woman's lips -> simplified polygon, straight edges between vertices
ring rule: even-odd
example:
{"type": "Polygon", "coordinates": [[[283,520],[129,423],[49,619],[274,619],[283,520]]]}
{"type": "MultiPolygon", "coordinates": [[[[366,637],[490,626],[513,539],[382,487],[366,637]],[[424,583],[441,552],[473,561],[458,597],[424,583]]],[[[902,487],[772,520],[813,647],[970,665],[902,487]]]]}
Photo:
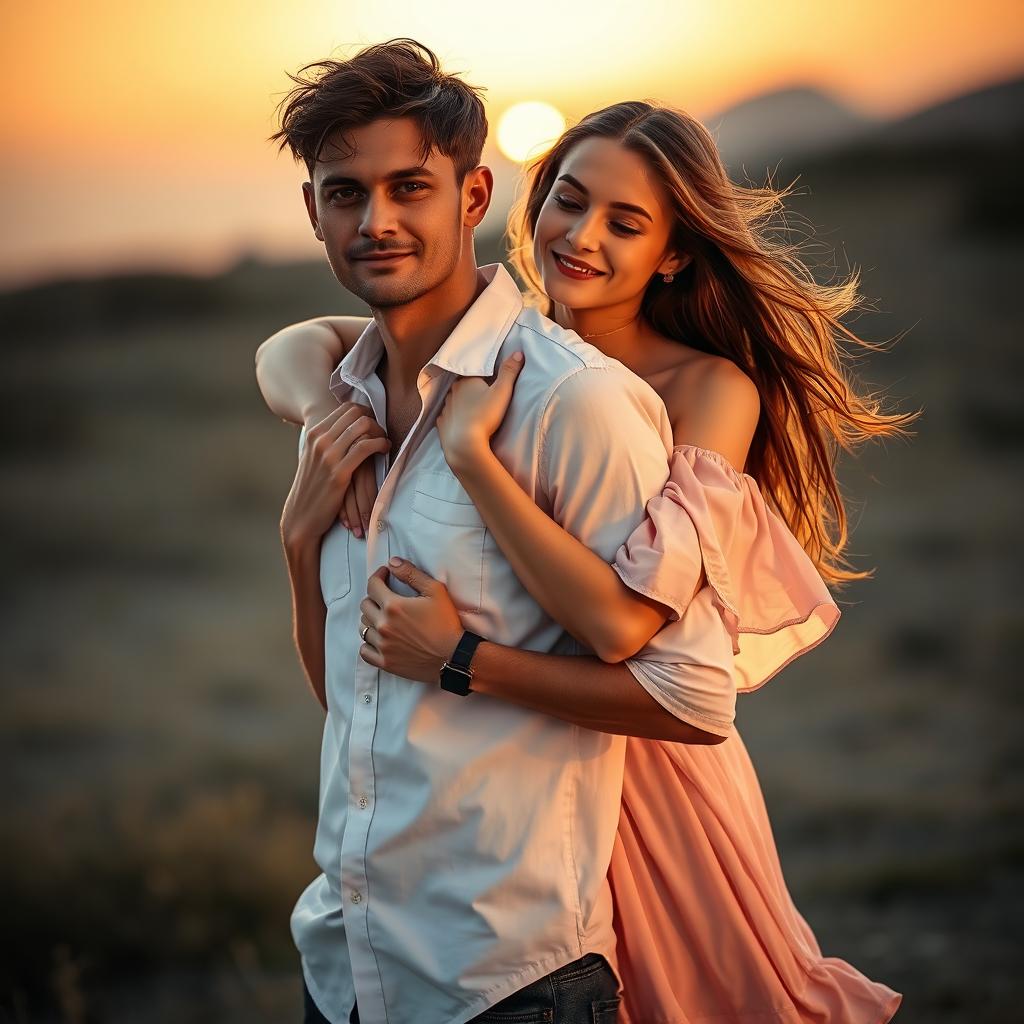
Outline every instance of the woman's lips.
{"type": "Polygon", "coordinates": [[[594,271],[581,271],[572,266],[568,266],[563,260],[558,253],[552,251],[551,255],[556,268],[564,275],[574,280],[590,280],[604,275],[604,272],[594,271]]]}

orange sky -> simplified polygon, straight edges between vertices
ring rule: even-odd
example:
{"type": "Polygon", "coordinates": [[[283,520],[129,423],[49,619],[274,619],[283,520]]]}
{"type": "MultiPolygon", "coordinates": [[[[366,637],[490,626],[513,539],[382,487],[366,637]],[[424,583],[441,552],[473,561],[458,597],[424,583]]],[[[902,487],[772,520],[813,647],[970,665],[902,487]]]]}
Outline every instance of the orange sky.
{"type": "MultiPolygon", "coordinates": [[[[660,0],[554,5],[548,0],[518,0],[513,6],[459,2],[364,4],[295,1],[185,0],[172,4],[101,0],[90,4],[55,0],[43,5],[7,5],[0,47],[0,78],[7,103],[1,121],[4,232],[0,244],[0,282],[9,286],[60,272],[91,273],[126,265],[220,267],[248,248],[273,257],[315,256],[322,251],[308,227],[298,191],[303,172],[264,140],[275,128],[273,108],[291,84],[285,75],[305,63],[398,35],[411,35],[435,49],[448,67],[485,86],[492,127],[506,106],[519,99],[547,99],[572,118],[619,98],[656,97],[707,118],[729,104],[766,90],[794,84],[815,84],[865,113],[889,117],[1024,69],[1024,23],[1018,3],[977,0],[973,3],[865,2],[840,6],[792,2],[694,3],[660,0]]],[[[505,213],[496,202],[487,222],[497,228],[505,213]]]]}

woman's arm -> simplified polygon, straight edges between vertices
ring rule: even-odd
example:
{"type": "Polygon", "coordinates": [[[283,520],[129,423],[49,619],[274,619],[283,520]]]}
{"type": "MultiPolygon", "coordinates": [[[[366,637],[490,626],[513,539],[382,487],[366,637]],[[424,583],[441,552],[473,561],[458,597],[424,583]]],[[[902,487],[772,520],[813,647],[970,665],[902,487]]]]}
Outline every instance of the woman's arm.
{"type": "Polygon", "coordinates": [[[266,404],[279,417],[297,424],[310,423],[319,419],[337,405],[328,389],[328,383],[333,370],[352,346],[369,322],[368,318],[351,316],[325,316],[287,326],[261,343],[255,356],[257,382],[266,404]]]}
{"type": "MultiPolygon", "coordinates": [[[[658,665],[668,685],[655,687],[663,698],[647,688],[646,673],[637,674],[635,665],[609,665],[594,657],[526,651],[486,640],[479,644],[472,661],[472,690],[598,731],[697,744],[717,743],[731,734],[735,697],[731,668],[732,640],[715,608],[702,605],[704,618],[680,620],[669,628],[687,627],[689,635],[680,639],[682,648],[695,654],[658,665]]],[[[367,628],[358,656],[365,662],[400,677],[437,687],[444,662],[451,658],[466,627],[444,584],[407,560],[394,557],[369,576],[366,596],[360,603],[360,625],[367,628]],[[416,591],[416,596],[401,596],[389,587],[388,577],[394,577],[416,591]]]]}
{"type": "Polygon", "coordinates": [[[292,595],[293,639],[300,661],[314,696],[326,712],[328,708],[326,696],[325,673],[325,631],[327,611],[321,591],[320,572],[321,538],[292,539],[282,534],[282,542],[292,595]]]}
{"type": "MultiPolygon", "coordinates": [[[[663,626],[669,614],[669,608],[627,587],[612,567],[543,512],[525,492],[489,448],[463,463],[456,459],[453,468],[519,580],[546,612],[575,638],[593,650],[604,663],[621,662],[635,654],[663,626]]],[[[703,574],[695,592],[703,582],[703,574]]]]}
{"type": "MultiPolygon", "coordinates": [[[[547,613],[606,662],[613,663],[631,658],[661,629],[669,615],[668,607],[628,587],[611,566],[549,517],[530,499],[492,451],[472,430],[466,430],[446,447],[446,457],[520,581],[547,613]]],[[[743,466],[757,424],[760,406],[756,387],[736,365],[721,359],[705,377],[698,397],[670,395],[671,406],[686,406],[686,417],[672,417],[677,443],[692,443],[723,452],[743,466]]],[[[707,583],[703,568],[690,599],[707,583]]],[[[505,381],[493,386],[507,392],[505,381]]]]}

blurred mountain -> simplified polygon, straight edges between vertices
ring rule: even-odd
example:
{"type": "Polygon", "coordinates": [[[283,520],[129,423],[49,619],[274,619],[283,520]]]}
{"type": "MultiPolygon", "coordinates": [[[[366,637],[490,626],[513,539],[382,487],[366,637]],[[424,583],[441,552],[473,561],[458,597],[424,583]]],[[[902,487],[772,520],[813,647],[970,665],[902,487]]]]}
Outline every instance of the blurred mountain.
{"type": "Polygon", "coordinates": [[[864,117],[822,91],[811,88],[793,88],[760,95],[704,120],[716,138],[725,163],[736,177],[753,176],[785,159],[821,158],[851,150],[906,150],[939,146],[948,150],[976,144],[1003,144],[1024,135],[1024,78],[1015,78],[965,93],[901,118],[886,121],[864,117]]]}
{"type": "Polygon", "coordinates": [[[736,105],[703,121],[716,138],[725,163],[736,172],[746,164],[754,164],[758,170],[763,163],[773,163],[783,156],[811,154],[834,148],[865,135],[878,124],[856,113],[836,99],[817,89],[802,86],[760,95],[736,105]]]}
{"type": "Polygon", "coordinates": [[[939,143],[955,140],[1001,143],[1024,133],[1024,78],[1015,78],[960,95],[896,121],[882,124],[874,134],[874,139],[881,142],[891,142],[903,145],[939,143]]]}

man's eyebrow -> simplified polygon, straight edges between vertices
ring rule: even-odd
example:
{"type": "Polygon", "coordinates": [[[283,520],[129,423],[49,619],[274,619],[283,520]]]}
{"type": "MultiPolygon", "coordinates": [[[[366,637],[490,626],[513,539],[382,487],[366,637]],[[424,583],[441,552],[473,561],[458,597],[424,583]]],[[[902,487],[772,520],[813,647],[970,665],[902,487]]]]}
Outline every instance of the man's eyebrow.
{"type": "MultiPolygon", "coordinates": [[[[384,180],[390,182],[415,177],[426,177],[433,178],[437,176],[423,164],[415,167],[405,168],[390,172],[384,176],[384,180]]],[[[339,175],[332,175],[325,178],[321,183],[320,187],[322,191],[335,186],[363,187],[363,183],[355,178],[339,175]]]]}
{"type": "MultiPolygon", "coordinates": [[[[614,202],[609,204],[612,208],[621,209],[627,211],[636,213],[646,218],[653,224],[653,219],[649,213],[641,207],[636,205],[622,202],[614,202]]],[[[588,191],[579,181],[569,174],[564,174],[558,180],[564,180],[585,195],[589,195],[588,191]]]]}

